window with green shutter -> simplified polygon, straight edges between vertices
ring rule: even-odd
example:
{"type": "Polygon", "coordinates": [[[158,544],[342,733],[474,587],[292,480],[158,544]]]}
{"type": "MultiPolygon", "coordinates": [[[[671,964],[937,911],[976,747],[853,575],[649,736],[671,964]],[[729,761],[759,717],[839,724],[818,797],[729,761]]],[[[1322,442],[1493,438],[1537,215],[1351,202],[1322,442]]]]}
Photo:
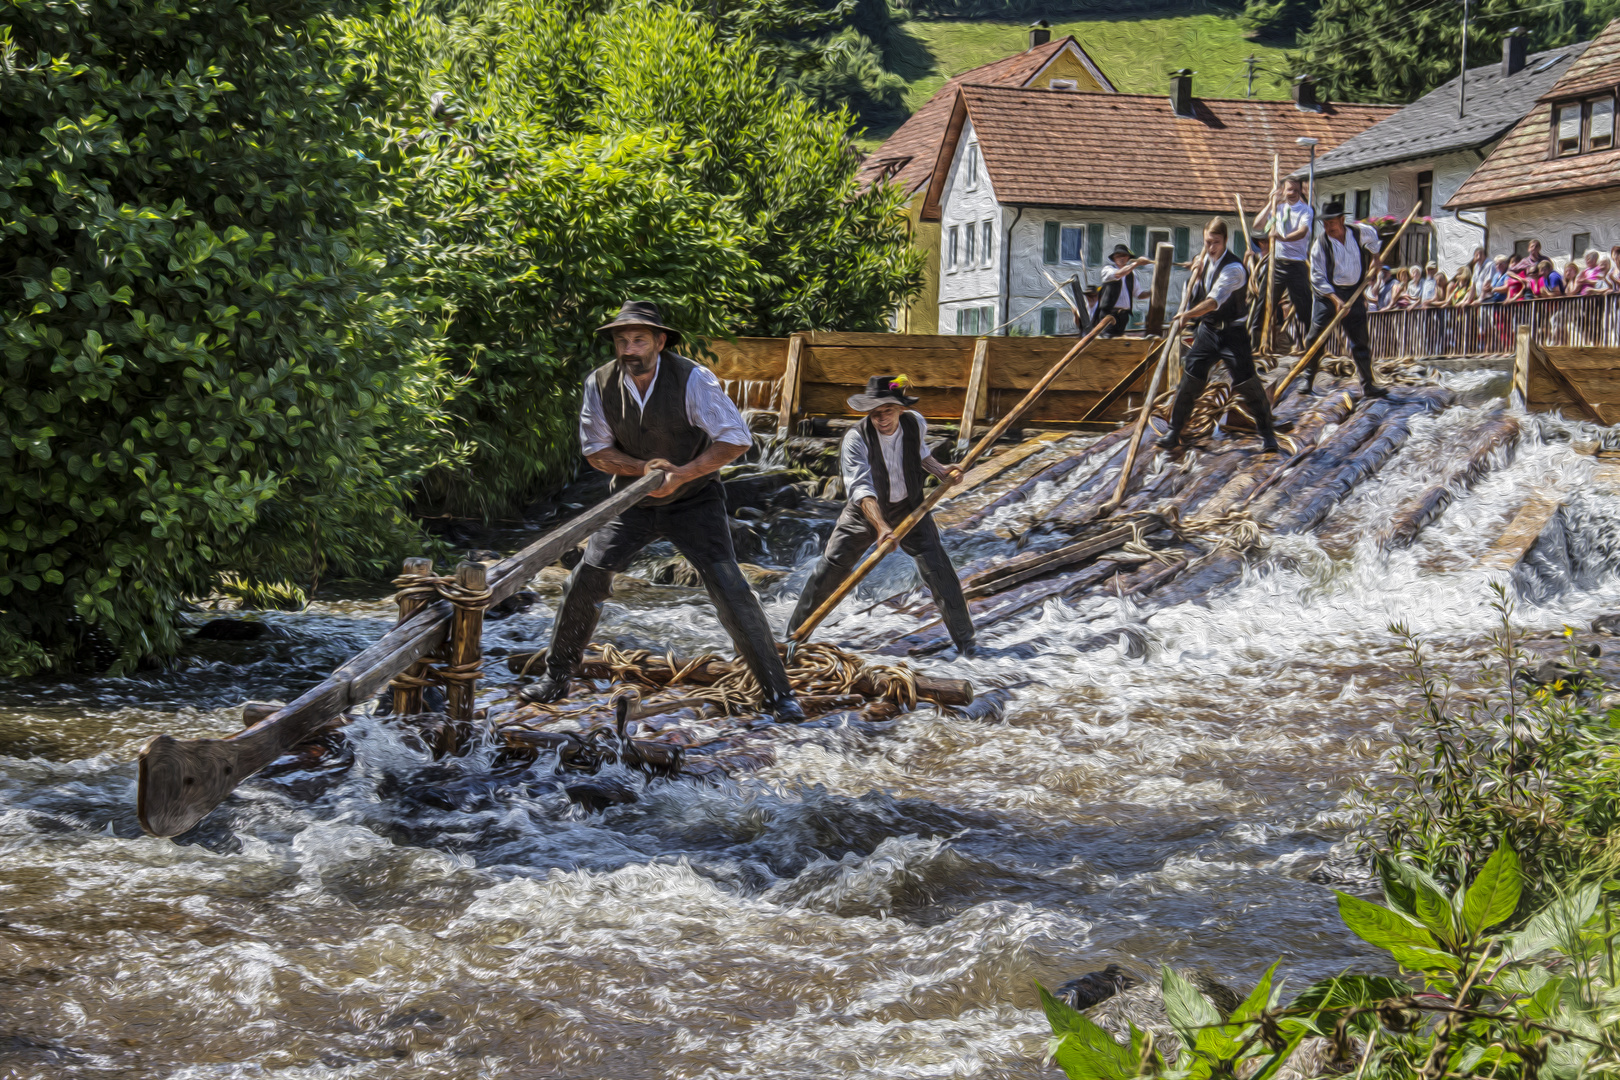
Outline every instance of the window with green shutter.
{"type": "Polygon", "coordinates": [[[987,306],[980,309],[980,334],[989,335],[995,330],[995,306],[987,306]]]}
{"type": "Polygon", "coordinates": [[[1087,246],[1086,261],[1088,265],[1094,266],[1101,265],[1103,261],[1103,225],[1099,223],[1087,225],[1087,246]]]}
{"type": "Polygon", "coordinates": [[[1057,264],[1059,256],[1060,223],[1055,221],[1046,221],[1044,227],[1043,262],[1050,265],[1057,264]]]}
{"type": "Polygon", "coordinates": [[[1190,257],[1190,229],[1184,226],[1174,228],[1174,258],[1177,263],[1186,263],[1190,257]]]}
{"type": "Polygon", "coordinates": [[[1147,240],[1147,230],[1145,225],[1136,225],[1131,227],[1129,247],[1136,256],[1142,256],[1146,254],[1147,240]]]}
{"type": "Polygon", "coordinates": [[[1043,307],[1040,313],[1040,333],[1045,336],[1055,335],[1057,331],[1057,307],[1043,307]]]}

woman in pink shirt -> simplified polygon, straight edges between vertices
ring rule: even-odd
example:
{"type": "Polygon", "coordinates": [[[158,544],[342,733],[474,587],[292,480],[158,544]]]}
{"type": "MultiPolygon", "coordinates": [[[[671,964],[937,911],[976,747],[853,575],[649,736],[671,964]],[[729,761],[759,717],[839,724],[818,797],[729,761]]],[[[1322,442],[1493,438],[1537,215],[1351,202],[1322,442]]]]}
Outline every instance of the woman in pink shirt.
{"type": "Polygon", "coordinates": [[[1573,290],[1573,295],[1582,295],[1608,291],[1604,280],[1608,273],[1602,263],[1600,253],[1594,248],[1584,253],[1584,267],[1571,279],[1570,286],[1573,290]]]}

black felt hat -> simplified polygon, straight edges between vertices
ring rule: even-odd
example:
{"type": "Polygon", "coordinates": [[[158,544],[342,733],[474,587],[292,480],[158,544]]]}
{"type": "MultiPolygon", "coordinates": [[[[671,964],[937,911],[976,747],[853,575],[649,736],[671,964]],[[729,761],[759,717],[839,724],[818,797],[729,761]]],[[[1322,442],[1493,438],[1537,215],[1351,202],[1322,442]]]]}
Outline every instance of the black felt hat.
{"type": "Polygon", "coordinates": [[[865,392],[848,397],[847,402],[852,411],[865,413],[887,404],[895,404],[908,407],[919,401],[918,397],[908,396],[903,392],[910,382],[907,376],[878,375],[869,377],[865,392]]]}
{"type": "Polygon", "coordinates": [[[1135,258],[1134,254],[1126,244],[1117,244],[1108,257],[1113,258],[1119,256],[1124,256],[1127,258],[1135,258]]]}
{"type": "Polygon", "coordinates": [[[664,323],[659,309],[656,303],[645,301],[625,301],[618,315],[611,321],[598,328],[597,333],[607,334],[617,328],[638,326],[660,331],[668,335],[666,344],[673,345],[681,339],[680,332],[664,323]]]}
{"type": "Polygon", "coordinates": [[[1325,219],[1345,216],[1345,208],[1343,202],[1338,200],[1332,200],[1322,205],[1319,216],[1325,219]]]}

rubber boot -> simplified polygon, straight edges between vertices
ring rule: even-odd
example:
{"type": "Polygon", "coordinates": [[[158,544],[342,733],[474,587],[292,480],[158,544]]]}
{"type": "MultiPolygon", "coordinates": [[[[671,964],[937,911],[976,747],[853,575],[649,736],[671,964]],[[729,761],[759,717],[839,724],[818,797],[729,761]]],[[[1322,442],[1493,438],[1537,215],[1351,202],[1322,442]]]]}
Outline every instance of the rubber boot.
{"type": "Polygon", "coordinates": [[[788,624],[789,634],[798,629],[833,593],[851,572],[853,568],[839,567],[831,563],[824,556],[819,559],[805,585],[796,604],[788,624]]]}
{"type": "Polygon", "coordinates": [[[761,688],[763,709],[784,721],[802,721],[805,715],[797,702],[769,623],[757,598],[734,560],[701,565],[697,567],[716,610],[717,617],[761,688]]]}
{"type": "Polygon", "coordinates": [[[536,683],[521,689],[517,694],[520,699],[531,702],[553,702],[566,697],[569,683],[598,624],[603,604],[612,594],[613,572],[581,562],[576,566],[569,579],[553,628],[551,642],[547,652],[545,675],[536,683]]]}
{"type": "Polygon", "coordinates": [[[1255,376],[1233,387],[1234,394],[1242,398],[1253,416],[1257,431],[1261,439],[1264,452],[1277,453],[1280,448],[1275,436],[1275,428],[1267,393],[1259,377],[1255,376]]]}
{"type": "Polygon", "coordinates": [[[1319,360],[1313,359],[1302,375],[1301,394],[1308,396],[1313,395],[1314,382],[1319,372],[1320,366],[1319,360]]]}
{"type": "Polygon", "coordinates": [[[1189,374],[1184,374],[1172,406],[1168,433],[1157,441],[1156,445],[1162,449],[1173,450],[1181,446],[1180,435],[1196,403],[1207,384],[1207,380],[1200,380],[1189,374]]]}
{"type": "Polygon", "coordinates": [[[1370,353],[1357,350],[1353,356],[1354,362],[1363,387],[1363,399],[1383,398],[1388,396],[1388,391],[1384,388],[1377,385],[1372,369],[1372,365],[1370,353]]]}

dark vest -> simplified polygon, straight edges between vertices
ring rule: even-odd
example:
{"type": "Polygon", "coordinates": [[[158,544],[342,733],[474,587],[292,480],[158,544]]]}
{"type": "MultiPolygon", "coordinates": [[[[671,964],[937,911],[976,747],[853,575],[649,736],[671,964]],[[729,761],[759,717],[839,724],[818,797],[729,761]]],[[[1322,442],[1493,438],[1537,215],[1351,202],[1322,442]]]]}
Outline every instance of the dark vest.
{"type": "MultiPolygon", "coordinates": [[[[696,365],[690,360],[665,350],[661,355],[658,372],[644,410],[639,409],[624,384],[620,362],[616,359],[597,369],[593,374],[601,399],[603,414],[613,434],[616,448],[631,456],[643,460],[662,458],[676,465],[686,465],[703,453],[712,443],[707,433],[689,421],[686,408],[686,384],[696,365]]],[[[713,481],[712,473],[685,484],[668,497],[648,500],[660,505],[692,497],[706,490],[713,481]]],[[[637,477],[613,476],[609,484],[615,492],[635,482],[637,477]]]]}
{"type": "Polygon", "coordinates": [[[875,426],[869,416],[859,425],[865,443],[874,486],[880,504],[904,506],[908,513],[920,505],[924,498],[924,470],[922,466],[922,448],[921,426],[909,411],[900,416],[901,443],[904,478],[907,496],[901,503],[896,504],[890,501],[891,478],[875,426]]]}
{"type": "MultiPolygon", "coordinates": [[[[1217,277],[1229,265],[1235,264],[1244,270],[1244,282],[1213,312],[1202,317],[1197,321],[1212,325],[1214,329],[1220,330],[1247,316],[1248,308],[1248,276],[1241,259],[1228,247],[1218,264],[1217,277]]],[[[1189,309],[1202,302],[1208,294],[1205,285],[1207,269],[1202,268],[1193,282],[1193,292],[1188,305],[1189,309]]]]}
{"type": "MultiPolygon", "coordinates": [[[[1319,242],[1322,244],[1326,267],[1327,280],[1337,292],[1343,289],[1350,289],[1356,292],[1361,291],[1361,285],[1349,286],[1340,286],[1335,283],[1335,266],[1334,245],[1324,232],[1319,242]]],[[[1365,277],[1366,267],[1366,252],[1362,245],[1362,238],[1354,227],[1346,225],[1346,236],[1358,257],[1357,277],[1359,281],[1365,277]]]]}
{"type": "Polygon", "coordinates": [[[1099,300],[1099,312],[1109,312],[1117,307],[1128,306],[1119,303],[1124,291],[1124,285],[1127,281],[1131,287],[1131,296],[1134,297],[1134,270],[1122,279],[1106,282],[1102,287],[1099,300]]]}

